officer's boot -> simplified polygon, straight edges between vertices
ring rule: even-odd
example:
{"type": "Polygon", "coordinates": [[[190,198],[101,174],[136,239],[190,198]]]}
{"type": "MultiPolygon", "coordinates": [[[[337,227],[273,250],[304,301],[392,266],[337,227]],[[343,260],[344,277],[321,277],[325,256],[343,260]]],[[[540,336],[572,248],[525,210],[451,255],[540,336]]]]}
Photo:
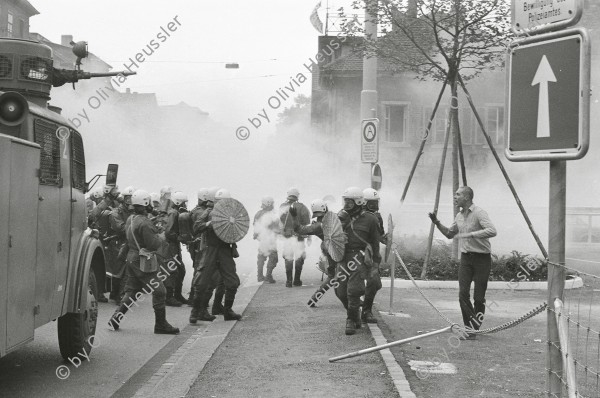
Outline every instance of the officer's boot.
{"type": "Polygon", "coordinates": [[[316,307],[316,304],[330,288],[329,284],[324,285],[326,286],[321,286],[311,297],[311,298],[308,302],[308,306],[312,308],[316,307]]]}
{"type": "Polygon", "coordinates": [[[192,324],[196,324],[200,315],[198,309],[194,306],[193,305],[189,318],[189,323],[192,324]]]}
{"type": "Polygon", "coordinates": [[[267,268],[267,272],[265,278],[265,282],[272,284],[276,283],[276,282],[273,278],[272,274],[273,270],[273,268],[268,266],[267,268]]]}
{"type": "Polygon", "coordinates": [[[117,305],[119,305],[121,300],[120,295],[120,284],[121,278],[111,277],[111,291],[109,297],[111,300],[115,301],[117,305]]]}
{"type": "Polygon", "coordinates": [[[189,319],[189,323],[191,324],[195,324],[200,316],[201,311],[200,309],[204,306],[205,308],[205,300],[202,300],[202,296],[198,294],[194,296],[194,300],[192,303],[192,308],[189,319]]]}
{"type": "Polygon", "coordinates": [[[98,302],[107,303],[108,299],[105,297],[106,285],[105,278],[106,280],[105,274],[101,274],[102,276],[100,277],[96,276],[97,278],[97,293],[98,295],[97,300],[98,302]]]}
{"type": "Polygon", "coordinates": [[[354,315],[355,327],[357,329],[361,329],[362,325],[361,316],[361,307],[358,307],[355,311],[354,315]]]}
{"type": "Polygon", "coordinates": [[[293,265],[293,261],[287,260],[285,261],[286,273],[286,287],[290,287],[294,286],[292,285],[293,281],[292,282],[293,265]]]}
{"type": "Polygon", "coordinates": [[[125,303],[122,303],[116,311],[114,312],[109,321],[108,324],[110,328],[116,331],[118,330],[123,319],[129,308],[125,303]]]}
{"type": "Polygon", "coordinates": [[[264,281],[265,279],[263,272],[264,264],[264,260],[262,261],[259,260],[257,264],[257,281],[260,282],[264,281]]]}
{"type": "Polygon", "coordinates": [[[174,294],[174,289],[169,287],[170,288],[166,288],[166,301],[165,303],[167,306],[180,307],[182,306],[182,303],[175,299],[174,294]]]}
{"type": "Polygon", "coordinates": [[[293,286],[302,286],[302,282],[300,278],[302,270],[302,265],[299,265],[297,261],[294,275],[293,286]]]}
{"type": "Polygon", "coordinates": [[[355,316],[354,312],[357,312],[354,310],[348,309],[347,312],[347,317],[345,330],[345,334],[348,335],[353,335],[356,333],[355,316]]]}
{"type": "Polygon", "coordinates": [[[154,334],[179,334],[180,330],[174,327],[167,322],[166,317],[166,308],[160,309],[155,309],[155,321],[154,334]]]}
{"type": "Polygon", "coordinates": [[[182,294],[182,284],[178,283],[175,288],[174,291],[174,298],[181,303],[185,305],[186,304],[188,304],[188,300],[185,299],[182,294]]]}
{"type": "Polygon", "coordinates": [[[194,286],[192,286],[187,300],[187,305],[189,306],[193,306],[194,301],[195,297],[195,290],[196,290],[194,286]]]}
{"type": "Polygon", "coordinates": [[[223,297],[225,294],[224,288],[222,286],[218,286],[215,290],[214,299],[213,298],[212,314],[215,315],[223,315],[225,310],[222,303],[223,303],[223,297]]]}
{"type": "Polygon", "coordinates": [[[362,307],[362,313],[361,317],[362,323],[377,323],[377,319],[373,316],[372,311],[373,300],[374,299],[365,297],[364,303],[362,307]]]}
{"type": "Polygon", "coordinates": [[[242,319],[242,315],[235,313],[232,309],[234,299],[229,297],[225,299],[224,312],[224,320],[227,321],[235,320],[237,321],[242,319]]]}

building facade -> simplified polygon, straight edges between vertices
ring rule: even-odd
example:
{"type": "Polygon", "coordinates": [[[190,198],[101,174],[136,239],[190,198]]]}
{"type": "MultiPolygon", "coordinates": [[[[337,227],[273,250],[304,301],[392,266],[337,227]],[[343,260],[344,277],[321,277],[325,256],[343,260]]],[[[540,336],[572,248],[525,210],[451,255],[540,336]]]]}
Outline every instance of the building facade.
{"type": "MultiPolygon", "coordinates": [[[[380,162],[393,166],[394,177],[405,179],[416,156],[435,103],[442,86],[441,82],[417,80],[415,74],[409,70],[393,73],[385,60],[379,59],[377,82],[378,104],[376,111],[379,122],[380,162]]],[[[360,140],[360,106],[363,76],[363,59],[353,48],[361,38],[337,36],[319,36],[317,57],[322,58],[320,63],[316,58],[313,68],[311,122],[316,129],[326,135],[345,140],[360,140]]],[[[504,121],[505,83],[505,71],[483,71],[477,78],[467,82],[467,86],[488,134],[498,152],[503,153],[506,141],[504,121]]],[[[491,152],[475,116],[459,87],[459,123],[466,167],[477,172],[493,161],[491,152]]],[[[448,121],[450,99],[449,88],[447,88],[428,134],[426,150],[421,159],[416,173],[435,176],[438,170],[448,121]]],[[[590,33],[593,43],[600,40],[600,4],[595,1],[585,1],[584,15],[578,26],[584,26],[590,33]]],[[[592,44],[592,85],[595,79],[594,72],[600,64],[599,50],[592,44]]],[[[598,106],[597,95],[592,100],[592,107],[598,106]]]]}
{"type": "Polygon", "coordinates": [[[6,37],[28,39],[29,37],[29,18],[40,13],[26,0],[0,0],[0,37],[6,37]]]}

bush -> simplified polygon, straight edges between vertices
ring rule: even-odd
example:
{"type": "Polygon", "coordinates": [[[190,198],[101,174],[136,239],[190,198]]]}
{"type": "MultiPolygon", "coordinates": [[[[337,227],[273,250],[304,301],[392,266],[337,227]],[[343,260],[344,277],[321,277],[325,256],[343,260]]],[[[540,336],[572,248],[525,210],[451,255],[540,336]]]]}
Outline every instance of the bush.
{"type": "MultiPolygon", "coordinates": [[[[499,256],[492,253],[492,265],[490,273],[490,281],[547,281],[547,266],[542,259],[513,250],[510,255],[499,256]]],[[[459,261],[451,258],[451,245],[437,239],[433,244],[426,277],[427,280],[458,280],[459,261]]],[[[414,279],[420,279],[426,254],[427,238],[419,238],[412,236],[401,240],[397,250],[414,279]]],[[[393,256],[393,252],[387,262],[381,264],[381,276],[390,277],[390,264],[393,256]]],[[[408,279],[406,273],[400,264],[396,263],[396,277],[408,279]]]]}

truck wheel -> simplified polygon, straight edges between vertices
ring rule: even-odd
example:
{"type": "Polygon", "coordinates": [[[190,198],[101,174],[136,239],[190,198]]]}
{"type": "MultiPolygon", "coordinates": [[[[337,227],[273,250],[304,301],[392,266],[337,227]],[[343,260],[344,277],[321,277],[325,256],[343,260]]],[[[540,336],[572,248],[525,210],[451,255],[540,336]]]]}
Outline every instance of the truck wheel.
{"type": "Polygon", "coordinates": [[[58,318],[58,336],[61,355],[66,361],[70,358],[79,357],[83,359],[89,354],[94,343],[94,338],[98,314],[97,291],[97,285],[95,276],[93,270],[89,271],[87,296],[83,313],[68,313],[58,318]]]}

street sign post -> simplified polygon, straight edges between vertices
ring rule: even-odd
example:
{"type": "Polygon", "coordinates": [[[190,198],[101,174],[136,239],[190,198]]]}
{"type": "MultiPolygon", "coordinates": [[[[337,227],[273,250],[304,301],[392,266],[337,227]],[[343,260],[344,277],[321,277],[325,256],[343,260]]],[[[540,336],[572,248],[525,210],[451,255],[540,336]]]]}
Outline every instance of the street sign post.
{"type": "Polygon", "coordinates": [[[361,161],[364,163],[378,163],[379,149],[378,128],[379,120],[375,118],[370,119],[363,119],[361,125],[361,161]]]}
{"type": "Polygon", "coordinates": [[[539,35],[511,43],[507,58],[507,85],[505,121],[507,137],[506,157],[512,161],[558,160],[570,160],[582,158],[588,150],[589,141],[590,73],[590,46],[587,32],[583,27],[539,35]]]}
{"type": "Polygon", "coordinates": [[[580,20],[583,12],[583,0],[558,0],[554,1],[516,0],[512,0],[511,10],[512,18],[512,29],[515,34],[535,34],[555,30],[574,25],[580,20]]]}
{"type": "Polygon", "coordinates": [[[382,173],[381,168],[379,164],[373,164],[371,174],[371,188],[376,190],[378,191],[381,189],[382,185],[382,173]]]}

